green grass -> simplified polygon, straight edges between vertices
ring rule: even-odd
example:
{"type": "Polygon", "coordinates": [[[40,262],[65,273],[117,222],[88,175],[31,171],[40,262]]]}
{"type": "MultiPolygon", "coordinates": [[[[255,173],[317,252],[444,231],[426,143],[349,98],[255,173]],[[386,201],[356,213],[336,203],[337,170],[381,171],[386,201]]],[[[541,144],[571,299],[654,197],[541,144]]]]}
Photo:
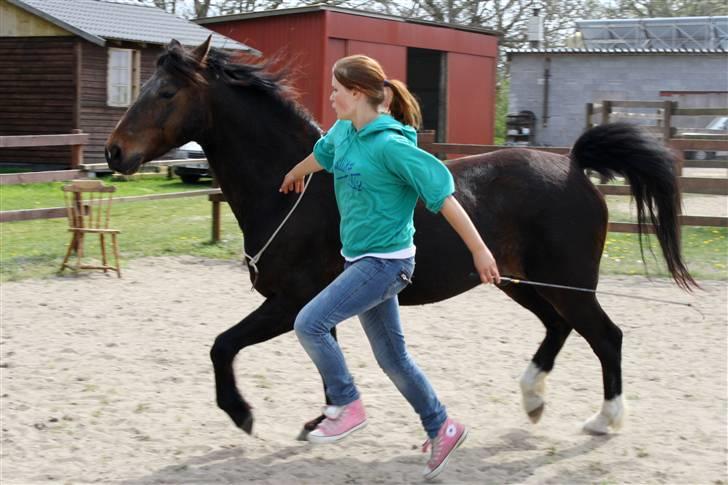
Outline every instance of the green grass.
{"type": "MultiPolygon", "coordinates": [[[[120,245],[122,256],[122,268],[131,259],[147,256],[172,255],[187,255],[223,259],[241,259],[242,235],[228,206],[223,203],[222,218],[222,242],[215,244],[210,243],[211,221],[211,205],[205,196],[176,199],[115,204],[112,210],[112,226],[121,230],[120,245]]],[[[65,218],[0,224],[0,281],[55,275],[70,239],[65,218]]],[[[697,279],[728,280],[726,261],[728,257],[728,228],[685,227],[683,231],[683,251],[689,268],[697,279]]],[[[63,206],[62,181],[58,183],[0,186],[0,210],[63,206]]],[[[609,233],[601,268],[601,274],[645,275],[637,238],[635,234],[609,233]]],[[[137,195],[202,189],[209,185],[185,184],[176,179],[169,180],[161,175],[132,181],[110,181],[119,188],[116,196],[137,195]]],[[[657,241],[651,238],[656,259],[646,249],[647,271],[651,276],[667,276],[657,241]]],[[[92,236],[87,244],[87,254],[100,254],[92,236]]],[[[614,212],[609,216],[613,220],[629,220],[628,214],[614,212]]]]}
{"type": "MultiPolygon", "coordinates": [[[[652,235],[643,237],[644,258],[645,266],[640,249],[638,236],[635,234],[611,232],[608,236],[602,258],[600,272],[606,274],[668,276],[668,274],[657,239],[652,235]]],[[[692,275],[697,279],[728,280],[728,229],[713,227],[697,227],[689,226],[682,228],[682,250],[683,256],[692,275]]],[[[614,209],[614,205],[619,202],[623,203],[628,199],[622,196],[607,196],[606,200],[610,207],[609,220],[617,222],[634,222],[634,218],[626,211],[614,209]]]]}
{"type": "MultiPolygon", "coordinates": [[[[123,266],[130,259],[147,256],[186,254],[212,258],[232,259],[241,258],[242,235],[227,204],[223,204],[221,221],[222,242],[211,244],[211,203],[203,196],[186,198],[115,204],[112,209],[112,227],[122,231],[119,240],[123,266]]],[[[23,222],[0,223],[0,281],[49,276],[55,274],[61,262],[70,238],[66,219],[49,219],[23,222]]],[[[3,186],[0,190],[0,209],[7,210],[42,207],[58,207],[64,205],[60,183],[3,186]]],[[[185,184],[176,179],[170,180],[160,176],[127,182],[111,181],[118,189],[116,196],[136,195],[204,189],[210,185],[185,184]]],[[[98,238],[87,236],[86,254],[99,256],[98,238]]]]}
{"type": "MultiPolygon", "coordinates": [[[[646,237],[644,241],[644,255],[645,267],[639,247],[637,234],[619,233],[609,233],[607,239],[600,267],[600,274],[668,276],[659,244],[654,236],[646,237]],[[648,243],[652,249],[651,253],[648,243]]],[[[728,270],[726,265],[728,261],[728,244],[727,239],[728,229],[724,228],[696,227],[685,227],[682,231],[683,256],[691,273],[696,279],[713,280],[728,280],[728,270]]]]}
{"type": "MultiPolygon", "coordinates": [[[[69,182],[52,182],[48,183],[38,183],[1,186],[0,191],[0,211],[12,210],[51,207],[62,207],[64,203],[61,187],[69,182]]],[[[168,179],[162,175],[144,176],[130,180],[103,178],[104,183],[109,183],[117,187],[114,197],[176,192],[209,188],[209,184],[186,184],[177,178],[168,179]]]]}

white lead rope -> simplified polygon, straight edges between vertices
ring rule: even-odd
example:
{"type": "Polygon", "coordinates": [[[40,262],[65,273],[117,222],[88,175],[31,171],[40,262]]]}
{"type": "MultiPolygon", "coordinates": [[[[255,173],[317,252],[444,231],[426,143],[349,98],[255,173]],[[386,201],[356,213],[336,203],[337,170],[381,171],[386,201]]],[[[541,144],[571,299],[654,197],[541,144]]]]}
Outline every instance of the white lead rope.
{"type": "Polygon", "coordinates": [[[257,280],[260,273],[257,267],[257,264],[265,251],[269,246],[298,206],[303,197],[310,182],[313,176],[313,173],[311,173],[305,183],[304,187],[295,203],[286,216],[268,240],[258,252],[256,255],[251,257],[245,250],[245,240],[243,240],[243,251],[244,255],[247,259],[246,262],[249,268],[252,268],[255,273],[255,276],[251,290],[254,291],[257,280]]]}

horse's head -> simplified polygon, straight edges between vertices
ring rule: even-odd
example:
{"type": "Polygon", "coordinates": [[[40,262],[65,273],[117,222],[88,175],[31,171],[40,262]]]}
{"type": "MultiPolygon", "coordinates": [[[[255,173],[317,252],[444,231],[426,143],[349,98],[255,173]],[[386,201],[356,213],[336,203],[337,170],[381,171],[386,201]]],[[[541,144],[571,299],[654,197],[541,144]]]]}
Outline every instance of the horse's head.
{"type": "Polygon", "coordinates": [[[204,43],[190,51],[185,50],[178,41],[172,40],[166,47],[166,52],[158,59],[156,72],[144,85],[137,100],[129,108],[107,140],[105,151],[106,160],[112,169],[121,173],[130,174],[138,170],[141,165],[198,136],[208,120],[208,109],[206,99],[206,80],[204,76],[211,38],[209,37],[204,43]]]}

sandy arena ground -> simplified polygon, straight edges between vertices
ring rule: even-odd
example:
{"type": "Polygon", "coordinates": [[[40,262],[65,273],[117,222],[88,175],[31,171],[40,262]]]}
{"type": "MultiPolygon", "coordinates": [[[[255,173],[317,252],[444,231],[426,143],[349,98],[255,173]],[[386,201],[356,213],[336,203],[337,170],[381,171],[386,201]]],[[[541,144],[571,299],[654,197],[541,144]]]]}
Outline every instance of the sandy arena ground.
{"type": "MultiPolygon", "coordinates": [[[[255,408],[254,436],[240,432],[214,402],[213,372],[208,353],[214,337],[259,305],[262,297],[249,291],[247,273],[236,263],[182,257],[139,259],[125,266],[122,280],[99,273],[2,284],[1,380],[2,484],[68,483],[323,484],[418,483],[425,458],[419,448],[425,437],[416,416],[376,365],[357,320],[340,325],[340,339],[369,411],[369,426],[340,444],[315,446],[294,440],[303,422],[317,415],[323,399],[319,377],[292,333],[243,351],[236,360],[237,384],[255,408]]],[[[668,281],[631,278],[603,278],[600,289],[693,303],[705,316],[687,307],[608,296],[599,299],[624,332],[623,379],[630,416],[622,432],[601,438],[580,433],[581,423],[601,406],[602,390],[599,363],[582,338],[572,333],[547,384],[547,405],[541,423],[532,426],[522,410],[517,380],[544,335],[540,322],[493,287],[481,287],[451,300],[430,306],[402,309],[410,349],[452,414],[472,427],[470,437],[453,459],[438,483],[623,483],[726,484],[727,422],[726,378],[727,284],[703,281],[704,291],[686,295],[668,281]]]]}

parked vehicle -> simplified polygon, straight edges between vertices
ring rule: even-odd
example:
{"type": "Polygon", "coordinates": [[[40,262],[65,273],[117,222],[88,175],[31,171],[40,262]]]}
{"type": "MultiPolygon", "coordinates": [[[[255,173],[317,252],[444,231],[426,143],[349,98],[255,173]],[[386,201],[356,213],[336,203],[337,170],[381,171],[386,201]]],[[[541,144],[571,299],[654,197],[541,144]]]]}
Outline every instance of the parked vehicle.
{"type": "MultiPolygon", "coordinates": [[[[705,128],[695,132],[687,131],[681,134],[684,136],[698,138],[709,138],[721,135],[725,136],[728,135],[728,116],[721,116],[713,119],[705,128]]],[[[686,151],[686,159],[691,160],[712,160],[712,159],[728,157],[728,152],[722,151],[717,152],[711,151],[696,150],[694,151],[686,151]]]]}
{"type": "MultiPolygon", "coordinates": [[[[183,182],[188,183],[196,183],[202,178],[211,178],[212,174],[206,160],[202,161],[193,161],[180,165],[174,166],[174,174],[178,175],[183,182]]],[[[205,155],[200,145],[196,142],[192,141],[176,149],[174,153],[174,158],[179,159],[204,159],[205,155]]]]}

